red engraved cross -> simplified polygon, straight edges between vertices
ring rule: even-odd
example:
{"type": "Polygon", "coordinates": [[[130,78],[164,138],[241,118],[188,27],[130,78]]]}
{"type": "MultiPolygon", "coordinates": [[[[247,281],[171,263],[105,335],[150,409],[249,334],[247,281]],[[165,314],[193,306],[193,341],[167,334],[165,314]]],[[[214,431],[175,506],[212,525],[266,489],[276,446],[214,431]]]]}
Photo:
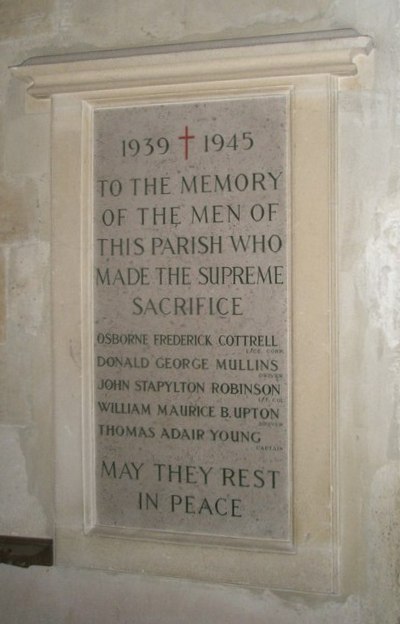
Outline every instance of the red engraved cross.
{"type": "Polygon", "coordinates": [[[185,126],[185,133],[183,136],[177,137],[181,140],[184,140],[185,142],[184,150],[185,154],[185,160],[188,160],[189,150],[189,140],[193,139],[196,137],[193,135],[189,135],[188,126],[185,126]]]}

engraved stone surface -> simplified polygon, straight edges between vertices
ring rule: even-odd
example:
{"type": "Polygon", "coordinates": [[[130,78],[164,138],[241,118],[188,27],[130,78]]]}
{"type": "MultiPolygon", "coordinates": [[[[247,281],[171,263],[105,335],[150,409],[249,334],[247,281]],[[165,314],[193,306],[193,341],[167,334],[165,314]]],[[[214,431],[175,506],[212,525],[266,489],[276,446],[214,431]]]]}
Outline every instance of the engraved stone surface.
{"type": "Polygon", "coordinates": [[[288,95],[278,93],[261,96],[172,104],[99,108],[94,112],[93,231],[93,373],[96,481],[96,526],[153,530],[159,532],[264,540],[268,544],[291,539],[290,346],[290,289],[288,111],[288,95]]]}

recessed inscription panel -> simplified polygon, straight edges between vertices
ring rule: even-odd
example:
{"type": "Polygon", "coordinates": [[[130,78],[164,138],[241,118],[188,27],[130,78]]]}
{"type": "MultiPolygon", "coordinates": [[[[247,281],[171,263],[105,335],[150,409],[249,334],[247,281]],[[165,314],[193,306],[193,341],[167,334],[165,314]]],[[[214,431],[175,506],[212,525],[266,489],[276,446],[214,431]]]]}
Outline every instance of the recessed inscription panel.
{"type": "Polygon", "coordinates": [[[288,151],[288,96],[278,94],[262,97],[181,104],[138,106],[94,111],[94,208],[93,263],[94,297],[93,316],[96,515],[96,526],[119,527],[191,534],[275,541],[291,541],[289,324],[288,151]]]}

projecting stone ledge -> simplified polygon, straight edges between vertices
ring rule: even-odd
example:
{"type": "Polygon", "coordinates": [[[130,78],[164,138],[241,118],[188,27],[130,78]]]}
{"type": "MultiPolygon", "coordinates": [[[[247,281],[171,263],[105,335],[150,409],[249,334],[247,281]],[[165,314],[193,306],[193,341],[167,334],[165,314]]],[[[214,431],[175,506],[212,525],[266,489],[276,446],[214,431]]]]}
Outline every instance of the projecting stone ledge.
{"type": "Polygon", "coordinates": [[[10,70],[16,77],[28,83],[28,95],[43,101],[58,93],[90,93],[95,91],[128,90],[140,87],[198,84],[204,82],[233,81],[247,79],[259,79],[277,76],[323,74],[342,76],[357,74],[356,56],[369,54],[373,47],[373,40],[368,36],[363,36],[350,29],[239,39],[102,51],[31,58],[10,70]]]}

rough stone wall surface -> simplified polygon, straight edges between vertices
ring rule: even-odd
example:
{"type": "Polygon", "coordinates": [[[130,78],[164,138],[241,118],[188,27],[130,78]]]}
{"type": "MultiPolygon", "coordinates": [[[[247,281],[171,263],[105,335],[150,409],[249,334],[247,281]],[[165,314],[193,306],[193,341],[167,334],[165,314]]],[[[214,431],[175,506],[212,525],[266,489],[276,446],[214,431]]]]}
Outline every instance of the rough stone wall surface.
{"type": "Polygon", "coordinates": [[[1,0],[0,13],[0,534],[53,537],[53,439],[51,405],[50,228],[49,176],[50,172],[49,125],[46,114],[24,114],[24,91],[7,69],[31,56],[78,51],[351,27],[374,38],[376,47],[372,69],[366,66],[362,86],[347,89],[339,95],[339,188],[338,207],[339,426],[342,472],[341,523],[359,521],[357,540],[342,543],[342,555],[347,561],[346,595],[338,597],[310,597],[190,583],[186,581],[142,578],[101,572],[35,568],[21,570],[0,565],[0,620],[5,623],[104,622],[160,623],[207,622],[298,624],[398,624],[400,620],[399,374],[400,370],[400,157],[400,5],[395,0],[222,0],[113,0],[1,0]],[[363,501],[355,510],[352,500],[363,501]]]}

